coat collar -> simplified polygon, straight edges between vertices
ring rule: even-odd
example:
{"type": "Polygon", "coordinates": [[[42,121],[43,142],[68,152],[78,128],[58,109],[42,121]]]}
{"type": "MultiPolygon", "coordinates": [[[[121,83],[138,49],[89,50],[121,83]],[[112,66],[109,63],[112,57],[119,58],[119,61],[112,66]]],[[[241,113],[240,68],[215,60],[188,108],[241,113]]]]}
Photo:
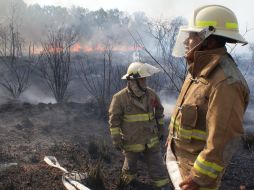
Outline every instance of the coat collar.
{"type": "Polygon", "coordinates": [[[144,111],[147,112],[148,110],[148,99],[149,99],[148,95],[149,95],[147,91],[142,97],[138,98],[134,95],[128,87],[128,86],[126,87],[130,102],[134,105],[138,107],[144,111]]]}
{"type": "Polygon", "coordinates": [[[201,51],[199,51],[195,52],[194,58],[194,62],[193,63],[189,65],[189,71],[193,78],[198,77],[202,77],[207,78],[207,77],[214,69],[219,63],[219,61],[223,55],[227,54],[226,47],[222,47],[224,48],[219,48],[211,50],[201,51]]]}

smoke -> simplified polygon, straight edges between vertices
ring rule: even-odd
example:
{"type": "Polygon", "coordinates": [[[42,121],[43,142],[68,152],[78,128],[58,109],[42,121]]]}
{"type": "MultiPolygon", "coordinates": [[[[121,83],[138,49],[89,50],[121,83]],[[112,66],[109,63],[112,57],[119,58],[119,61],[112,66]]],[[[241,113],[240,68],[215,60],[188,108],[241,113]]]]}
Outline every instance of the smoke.
{"type": "Polygon", "coordinates": [[[40,89],[35,86],[32,86],[23,93],[21,95],[19,98],[20,101],[23,102],[28,102],[32,104],[44,103],[48,104],[49,103],[56,103],[56,101],[54,97],[51,97],[40,89]]]}
{"type": "MultiPolygon", "coordinates": [[[[143,51],[135,44],[129,33],[130,32],[138,38],[137,31],[141,36],[144,44],[151,52],[156,51],[158,47],[151,39],[151,33],[149,37],[149,28],[148,24],[151,20],[142,12],[137,12],[130,15],[130,14],[115,9],[106,11],[102,9],[91,11],[85,8],[77,7],[73,7],[69,9],[61,7],[51,6],[46,6],[42,7],[37,4],[29,6],[25,4],[23,0],[12,0],[8,1],[4,0],[0,0],[0,28],[4,26],[7,27],[11,17],[11,10],[15,9],[15,16],[14,14],[16,24],[19,28],[19,32],[27,46],[31,43],[35,44],[35,52],[40,52],[40,44],[47,36],[48,30],[65,26],[73,28],[79,32],[80,36],[78,43],[74,47],[74,51],[77,52],[81,51],[90,52],[100,50],[100,51],[104,50],[106,43],[110,43],[113,46],[112,51],[126,51],[124,55],[120,55],[114,54],[113,60],[114,64],[126,64],[132,61],[139,61],[146,56],[142,56],[143,51]],[[130,55],[126,55],[128,51],[131,51],[130,55]]],[[[41,100],[46,103],[55,101],[49,96],[44,100],[39,94],[41,93],[33,87],[23,94],[22,97],[25,100],[30,100],[34,102],[41,101],[41,100]]],[[[165,116],[170,117],[173,108],[175,104],[176,97],[168,93],[162,93],[162,102],[165,108],[165,116]]],[[[97,59],[93,58],[93,63],[95,63],[97,59]]],[[[97,58],[102,55],[96,54],[97,58]]],[[[253,73],[248,76],[253,77],[253,73]]],[[[254,83],[252,78],[252,87],[254,83]]],[[[248,108],[247,114],[250,112],[248,108]]]]}
{"type": "Polygon", "coordinates": [[[164,115],[165,119],[169,119],[171,116],[176,103],[176,99],[177,99],[176,95],[174,95],[174,94],[164,90],[163,90],[159,92],[159,96],[161,100],[161,102],[164,108],[164,115]]]}
{"type": "Polygon", "coordinates": [[[249,105],[245,113],[244,120],[244,124],[245,132],[247,133],[251,132],[254,133],[254,117],[253,119],[254,113],[254,101],[252,101],[254,100],[250,101],[249,105]]]}
{"type": "Polygon", "coordinates": [[[162,104],[164,108],[164,114],[166,119],[169,119],[171,117],[175,104],[175,99],[171,98],[168,98],[167,102],[165,99],[164,101],[163,99],[162,104]]]}
{"type": "Polygon", "coordinates": [[[137,28],[138,29],[144,28],[145,24],[145,20],[133,21],[130,15],[117,9],[109,10],[106,11],[102,9],[94,11],[79,7],[73,7],[69,9],[57,6],[47,6],[41,7],[40,5],[36,4],[28,6],[21,0],[14,0],[8,1],[4,0],[0,0],[0,27],[8,28],[10,20],[13,17],[15,21],[15,26],[23,38],[25,43],[23,51],[27,48],[30,43],[40,46],[42,40],[44,41],[49,30],[55,30],[61,27],[69,27],[75,30],[79,33],[79,42],[82,48],[84,46],[96,47],[106,43],[109,41],[114,45],[122,47],[119,51],[122,49],[129,49],[133,44],[132,40],[128,32],[128,24],[132,21],[137,28]],[[135,22],[139,22],[139,24],[135,25],[135,22]]]}

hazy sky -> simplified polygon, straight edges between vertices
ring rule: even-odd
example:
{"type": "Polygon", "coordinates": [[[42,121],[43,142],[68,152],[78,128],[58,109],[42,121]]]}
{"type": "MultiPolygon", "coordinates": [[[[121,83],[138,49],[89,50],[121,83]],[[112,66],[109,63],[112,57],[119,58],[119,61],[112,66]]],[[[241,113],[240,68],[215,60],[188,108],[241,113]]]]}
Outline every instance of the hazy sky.
{"type": "MultiPolygon", "coordinates": [[[[254,9],[253,11],[254,4],[254,0],[191,0],[23,0],[28,4],[32,4],[37,3],[42,6],[45,5],[57,5],[65,7],[78,6],[84,7],[92,10],[96,10],[100,8],[108,9],[117,8],[122,11],[132,13],[136,11],[142,11],[146,13],[149,17],[156,18],[169,18],[173,16],[183,16],[189,18],[191,14],[193,9],[202,5],[211,4],[218,4],[226,6],[234,11],[238,19],[240,27],[240,31],[242,34],[246,32],[246,27],[250,29],[250,28],[254,28],[254,9]]],[[[254,30],[247,33],[244,37],[250,42],[254,42],[254,30]]]]}
{"type": "MultiPolygon", "coordinates": [[[[228,7],[234,11],[238,19],[240,27],[241,33],[244,33],[246,26],[249,28],[254,28],[254,9],[253,11],[254,4],[254,0],[191,0],[23,0],[28,4],[32,4],[37,3],[40,5],[59,5],[64,7],[79,6],[87,8],[91,10],[96,10],[100,8],[108,9],[117,8],[120,10],[129,12],[131,13],[137,11],[143,11],[149,16],[155,18],[168,18],[172,16],[179,16],[181,15],[187,17],[191,15],[193,9],[199,6],[207,4],[217,4],[224,5],[228,7]]],[[[254,39],[254,30],[253,32],[249,32],[246,36],[247,39],[254,39]]]]}

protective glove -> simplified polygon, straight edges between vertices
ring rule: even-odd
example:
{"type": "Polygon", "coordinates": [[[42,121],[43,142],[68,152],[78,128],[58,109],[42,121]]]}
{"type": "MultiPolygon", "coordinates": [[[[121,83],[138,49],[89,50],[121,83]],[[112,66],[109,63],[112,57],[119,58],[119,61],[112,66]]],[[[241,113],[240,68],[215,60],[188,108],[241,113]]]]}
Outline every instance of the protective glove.
{"type": "Polygon", "coordinates": [[[184,181],[179,184],[179,185],[181,189],[182,190],[198,190],[200,186],[194,181],[193,180],[191,176],[188,176],[184,181]]]}
{"type": "Polygon", "coordinates": [[[124,146],[123,145],[123,140],[121,135],[116,135],[112,137],[113,141],[113,144],[115,148],[119,151],[122,151],[124,146]]]}
{"type": "Polygon", "coordinates": [[[164,140],[164,133],[163,126],[158,126],[158,135],[159,141],[163,142],[164,140]]]}

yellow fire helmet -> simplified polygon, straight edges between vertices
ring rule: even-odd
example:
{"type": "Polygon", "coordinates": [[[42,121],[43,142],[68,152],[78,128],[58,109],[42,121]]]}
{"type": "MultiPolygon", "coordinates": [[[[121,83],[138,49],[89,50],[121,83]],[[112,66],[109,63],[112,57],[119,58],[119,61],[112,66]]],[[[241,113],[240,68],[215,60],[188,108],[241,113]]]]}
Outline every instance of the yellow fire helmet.
{"type": "Polygon", "coordinates": [[[127,72],[123,77],[122,75],[122,79],[128,79],[126,80],[135,79],[149,77],[161,71],[157,68],[149,64],[145,63],[138,62],[134,62],[129,65],[127,72]]]}
{"type": "Polygon", "coordinates": [[[195,32],[199,33],[203,30],[204,37],[200,39],[204,40],[211,35],[215,35],[224,37],[229,39],[228,43],[243,43],[244,45],[248,43],[244,38],[239,32],[238,22],[236,17],[232,10],[231,10],[226,7],[219,5],[207,5],[199,8],[195,10],[190,21],[188,26],[184,26],[180,27],[179,33],[173,50],[172,55],[176,57],[183,57],[185,54],[185,47],[184,42],[189,36],[189,32],[195,32]],[[209,30],[208,28],[213,28],[213,30],[209,30]]]}

